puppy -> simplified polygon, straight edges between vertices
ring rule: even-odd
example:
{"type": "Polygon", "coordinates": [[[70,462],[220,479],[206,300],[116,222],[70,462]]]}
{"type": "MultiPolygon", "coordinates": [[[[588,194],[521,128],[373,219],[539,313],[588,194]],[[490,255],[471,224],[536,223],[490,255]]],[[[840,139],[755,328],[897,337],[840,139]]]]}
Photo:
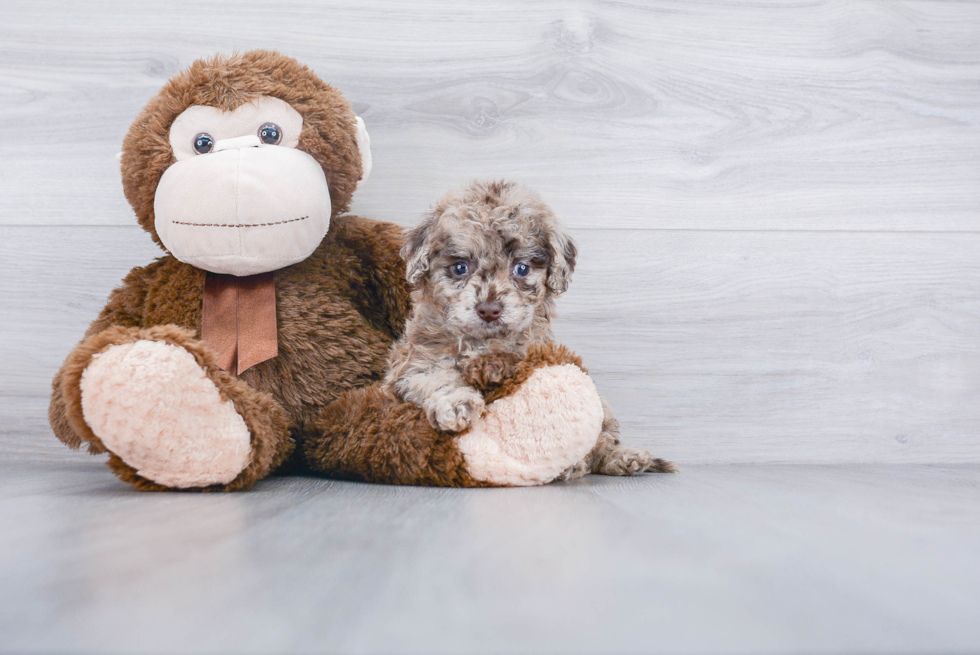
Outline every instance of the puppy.
{"type": "MultiPolygon", "coordinates": [[[[413,312],[402,335],[391,350],[385,382],[401,399],[421,406],[434,428],[451,433],[464,430],[480,417],[485,407],[481,393],[465,382],[474,376],[496,382],[506,378],[529,344],[554,340],[549,322],[555,314],[555,299],[569,286],[577,257],[577,246],[539,196],[528,188],[508,181],[474,182],[467,188],[447,194],[425,215],[418,226],[407,231],[401,254],[407,264],[407,278],[412,286],[413,312]],[[481,357],[478,371],[474,371],[477,357],[481,357]]],[[[630,475],[645,471],[675,471],[674,465],[640,450],[622,446],[619,441],[619,425],[603,399],[604,419],[598,443],[586,460],[564,472],[562,479],[575,478],[590,472],[612,475],[630,475]]]]}

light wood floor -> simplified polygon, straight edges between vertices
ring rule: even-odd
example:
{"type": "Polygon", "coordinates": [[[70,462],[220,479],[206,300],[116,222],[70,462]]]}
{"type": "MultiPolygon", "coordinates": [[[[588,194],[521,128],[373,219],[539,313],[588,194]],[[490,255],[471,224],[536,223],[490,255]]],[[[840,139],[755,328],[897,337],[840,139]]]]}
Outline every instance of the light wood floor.
{"type": "Polygon", "coordinates": [[[249,653],[253,652],[456,653],[663,652],[667,653],[976,652],[980,647],[980,469],[975,466],[689,466],[680,474],[621,479],[595,477],[536,489],[446,490],[376,486],[308,478],[273,478],[246,495],[139,494],[112,478],[100,461],[83,459],[70,462],[3,461],[0,470],[0,651],[14,653],[249,653]]]}

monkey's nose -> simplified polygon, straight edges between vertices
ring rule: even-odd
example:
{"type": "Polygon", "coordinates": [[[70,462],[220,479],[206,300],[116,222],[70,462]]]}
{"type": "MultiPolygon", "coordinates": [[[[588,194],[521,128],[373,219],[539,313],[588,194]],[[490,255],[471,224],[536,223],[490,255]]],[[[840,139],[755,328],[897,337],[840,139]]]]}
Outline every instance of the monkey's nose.
{"type": "Polygon", "coordinates": [[[238,149],[246,147],[256,147],[260,145],[261,141],[257,135],[245,135],[247,136],[235,137],[226,139],[222,139],[215,142],[212,152],[219,152],[225,150],[238,149]]]}
{"type": "Polygon", "coordinates": [[[486,322],[491,322],[499,318],[503,308],[501,303],[496,301],[489,302],[485,301],[477,304],[475,310],[482,320],[486,322]]]}

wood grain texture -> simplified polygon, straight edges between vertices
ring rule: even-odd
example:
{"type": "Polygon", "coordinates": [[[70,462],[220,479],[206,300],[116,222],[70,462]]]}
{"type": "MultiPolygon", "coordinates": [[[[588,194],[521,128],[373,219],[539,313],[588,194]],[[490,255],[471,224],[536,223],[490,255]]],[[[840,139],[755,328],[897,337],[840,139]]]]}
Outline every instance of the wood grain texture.
{"type": "MultiPolygon", "coordinates": [[[[580,353],[623,424],[625,440],[681,462],[980,462],[980,234],[909,234],[575,230],[581,249],[580,264],[569,292],[559,301],[558,338],[580,353]]],[[[8,450],[49,456],[55,444],[42,414],[50,378],[101,307],[108,292],[128,270],[160,253],[137,227],[15,228],[0,228],[0,290],[10,310],[0,315],[0,359],[8,367],[0,380],[0,432],[8,450]]]]}
{"type": "Polygon", "coordinates": [[[587,2],[504,0],[485,4],[448,0],[407,5],[396,0],[276,3],[251,0],[150,3],[104,1],[95,5],[58,0],[5,3],[0,36],[0,225],[130,225],[132,216],[121,195],[114,158],[126,129],[144,102],[173,74],[201,55],[260,47],[277,48],[304,61],[346,93],[372,130],[376,169],[356,200],[355,210],[378,219],[404,220],[416,215],[446,190],[474,177],[500,175],[522,179],[543,191],[572,225],[712,229],[974,231],[980,226],[980,4],[973,2],[850,0],[758,3],[711,1],[587,2]]]}
{"type": "Polygon", "coordinates": [[[152,494],[132,491],[95,462],[33,463],[1,461],[0,466],[0,653],[78,653],[595,653],[974,652],[980,648],[980,566],[980,471],[976,467],[872,466],[689,467],[679,475],[623,480],[595,477],[538,489],[447,490],[385,487],[305,478],[267,479],[251,493],[234,495],[152,494]]]}

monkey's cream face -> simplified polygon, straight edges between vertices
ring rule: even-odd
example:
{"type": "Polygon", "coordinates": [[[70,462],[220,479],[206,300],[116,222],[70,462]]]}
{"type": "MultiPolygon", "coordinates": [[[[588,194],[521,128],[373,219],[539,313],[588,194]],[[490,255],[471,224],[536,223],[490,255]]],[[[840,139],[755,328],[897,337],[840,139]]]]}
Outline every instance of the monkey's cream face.
{"type": "Polygon", "coordinates": [[[546,245],[539,242],[516,221],[495,221],[491,224],[444,217],[431,236],[434,247],[426,295],[441,307],[443,316],[450,325],[464,334],[475,338],[506,337],[519,334],[529,327],[548,295],[546,283],[548,260],[546,245]]]}
{"type": "MultiPolygon", "coordinates": [[[[166,247],[176,259],[208,271],[242,276],[271,271],[302,261],[313,253],[328,230],[331,213],[329,188],[321,166],[312,156],[297,148],[303,125],[303,118],[288,102],[265,96],[230,111],[207,106],[191,106],[174,120],[168,138],[177,161],[162,174],[154,199],[155,230],[166,247]]],[[[367,177],[370,156],[367,151],[367,135],[358,117],[358,140],[365,169],[362,180],[367,177]]]]}

